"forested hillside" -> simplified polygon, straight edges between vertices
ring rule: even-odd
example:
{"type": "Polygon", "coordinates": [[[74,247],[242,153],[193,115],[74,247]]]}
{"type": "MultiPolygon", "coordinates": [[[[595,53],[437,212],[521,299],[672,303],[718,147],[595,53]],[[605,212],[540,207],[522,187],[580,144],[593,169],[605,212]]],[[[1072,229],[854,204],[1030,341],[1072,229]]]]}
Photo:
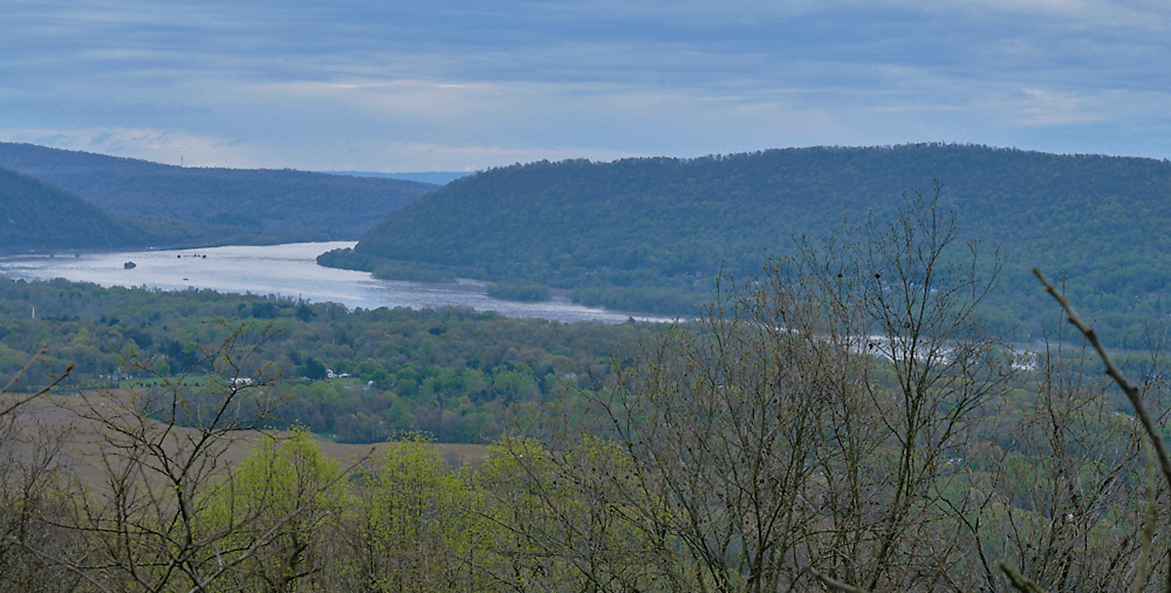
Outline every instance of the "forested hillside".
{"type": "Polygon", "coordinates": [[[132,229],[100,209],[69,193],[32,178],[4,169],[0,169],[0,242],[0,252],[20,252],[69,246],[80,248],[112,248],[137,244],[136,229],[132,229]]]}
{"type": "Polygon", "coordinates": [[[67,190],[109,212],[166,219],[194,229],[188,234],[201,234],[200,243],[247,242],[267,243],[316,240],[355,239],[388,214],[439,186],[429,183],[373,177],[358,177],[286,170],[253,170],[170,166],[139,160],[48,148],[26,144],[0,143],[0,167],[12,169],[67,190]]]}
{"type": "Polygon", "coordinates": [[[1171,162],[1087,155],[1070,156],[973,146],[928,144],[890,147],[789,149],[694,159],[649,158],[600,163],[585,161],[541,162],[490,170],[456,181],[397,212],[366,234],[352,252],[331,253],[318,260],[325,264],[369,270],[386,277],[454,275],[572,289],[579,301],[627,309],[690,313],[709,296],[717,273],[741,275],[759,270],[762,253],[791,253],[793,235],[821,236],[874,220],[889,220],[903,203],[903,192],[932,194],[938,179],[941,209],[955,212],[964,239],[981,241],[989,255],[998,244],[1005,261],[1004,280],[983,316],[1021,339],[1037,338],[1033,314],[1041,307],[1027,270],[1040,265],[1078,297],[1096,295],[1114,336],[1132,335],[1143,319],[1163,318],[1171,309],[1165,271],[1171,263],[1171,235],[1163,221],[1171,219],[1171,162]]]}

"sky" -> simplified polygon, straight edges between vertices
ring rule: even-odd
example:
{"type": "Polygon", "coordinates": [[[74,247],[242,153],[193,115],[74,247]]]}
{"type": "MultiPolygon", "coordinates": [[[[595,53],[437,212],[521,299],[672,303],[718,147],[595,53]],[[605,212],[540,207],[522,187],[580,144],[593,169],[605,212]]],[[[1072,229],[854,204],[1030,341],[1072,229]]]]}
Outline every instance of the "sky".
{"type": "Polygon", "coordinates": [[[804,146],[869,146],[924,142],[976,144],[1060,153],[1171,158],[1171,3],[1164,0],[873,0],[469,1],[340,1],[5,0],[0,21],[0,140],[137,158],[174,165],[390,172],[478,170],[546,159],[610,160],[646,156],[692,157],[804,146]]]}

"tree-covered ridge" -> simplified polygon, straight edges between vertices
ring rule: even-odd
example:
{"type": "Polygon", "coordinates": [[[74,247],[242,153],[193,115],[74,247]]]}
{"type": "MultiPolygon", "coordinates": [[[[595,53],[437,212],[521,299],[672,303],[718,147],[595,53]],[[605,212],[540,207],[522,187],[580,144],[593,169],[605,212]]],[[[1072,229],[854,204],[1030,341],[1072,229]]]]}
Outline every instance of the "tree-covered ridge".
{"type": "Polygon", "coordinates": [[[97,207],[67,192],[27,176],[4,169],[0,170],[0,252],[13,252],[69,246],[79,248],[112,248],[136,244],[138,239],[130,228],[97,207]]]}
{"type": "Polygon", "coordinates": [[[334,175],[287,170],[255,170],[169,166],[152,162],[22,144],[0,143],[0,166],[15,170],[69,191],[108,211],[169,220],[196,227],[203,236],[196,243],[222,243],[227,240],[262,242],[355,239],[394,210],[439,186],[433,184],[384,178],[334,175]]]}
{"type": "Polygon", "coordinates": [[[243,243],[257,240],[256,236],[233,226],[189,223],[155,216],[108,212],[62,189],[26,175],[0,168],[0,207],[6,216],[7,227],[0,243],[0,253],[16,253],[114,249],[135,247],[192,246],[226,243],[243,243]]]}
{"type": "Polygon", "coordinates": [[[321,263],[383,272],[389,276],[424,266],[466,276],[575,289],[580,301],[634,309],[685,313],[708,297],[717,273],[747,274],[759,269],[762,253],[791,253],[793,236],[817,236],[888,217],[906,192],[933,192],[937,179],[941,187],[939,207],[956,212],[965,239],[1000,245],[1006,266],[1005,283],[992,300],[1001,310],[990,318],[1028,338],[1034,331],[1031,311],[1041,310],[1026,271],[1037,265],[1066,280],[1067,289],[1078,296],[1103,295],[1103,315],[1114,315],[1116,328],[1127,331],[1140,317],[1171,312],[1163,297],[1171,236],[1163,221],[1171,219],[1171,163],[1148,159],[1044,153],[963,145],[924,144],[889,147],[788,149],[694,159],[649,158],[600,163],[585,161],[541,162],[490,170],[456,181],[397,212],[366,234],[353,251],[322,256],[321,263]]]}

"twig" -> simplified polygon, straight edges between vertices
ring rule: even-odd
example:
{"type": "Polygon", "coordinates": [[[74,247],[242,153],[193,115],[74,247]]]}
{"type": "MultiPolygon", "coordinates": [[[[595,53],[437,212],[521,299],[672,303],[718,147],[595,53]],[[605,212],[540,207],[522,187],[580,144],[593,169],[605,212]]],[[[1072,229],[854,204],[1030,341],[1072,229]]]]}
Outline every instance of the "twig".
{"type": "Polygon", "coordinates": [[[1061,304],[1067,315],[1068,319],[1086,338],[1095,349],[1106,366],[1108,375],[1121,387],[1135,410],[1154,447],[1161,470],[1169,485],[1171,485],[1171,457],[1157,428],[1141,400],[1139,388],[1126,379],[1103,347],[1095,332],[1087,326],[1073,308],[1068,299],[1058,292],[1046,279],[1039,269],[1034,268],[1033,272],[1043,284],[1045,290],[1061,304]]]}
{"type": "MultiPolygon", "coordinates": [[[[74,365],[70,363],[63,374],[56,378],[53,382],[32,394],[16,400],[0,411],[0,417],[4,417],[15,412],[19,408],[30,401],[48,393],[62,383],[71,372],[74,365]]],[[[39,358],[46,353],[47,347],[42,345],[41,349],[30,358],[17,372],[6,385],[0,388],[0,394],[8,394],[11,390],[28,371],[39,358]]]]}
{"type": "Polygon", "coordinates": [[[1000,569],[1007,575],[1013,588],[1022,593],[1046,593],[1041,588],[1032,581],[1028,579],[1003,562],[999,563],[1000,569]]]}
{"type": "Polygon", "coordinates": [[[844,593],[868,593],[865,589],[836,580],[812,568],[808,568],[809,572],[831,590],[838,591],[844,593]]]}

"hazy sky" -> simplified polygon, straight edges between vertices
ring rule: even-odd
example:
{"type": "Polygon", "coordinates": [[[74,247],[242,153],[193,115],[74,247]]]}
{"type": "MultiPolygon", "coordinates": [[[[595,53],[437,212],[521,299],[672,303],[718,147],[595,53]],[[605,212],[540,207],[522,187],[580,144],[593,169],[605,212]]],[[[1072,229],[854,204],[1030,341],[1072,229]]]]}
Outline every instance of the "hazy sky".
{"type": "Polygon", "coordinates": [[[811,145],[880,145],[930,141],[983,144],[1064,153],[1090,153],[1171,158],[1171,2],[1072,0],[653,1],[333,1],[4,0],[0,21],[0,139],[188,165],[374,171],[472,170],[535,160],[666,155],[687,157],[811,145]]]}

